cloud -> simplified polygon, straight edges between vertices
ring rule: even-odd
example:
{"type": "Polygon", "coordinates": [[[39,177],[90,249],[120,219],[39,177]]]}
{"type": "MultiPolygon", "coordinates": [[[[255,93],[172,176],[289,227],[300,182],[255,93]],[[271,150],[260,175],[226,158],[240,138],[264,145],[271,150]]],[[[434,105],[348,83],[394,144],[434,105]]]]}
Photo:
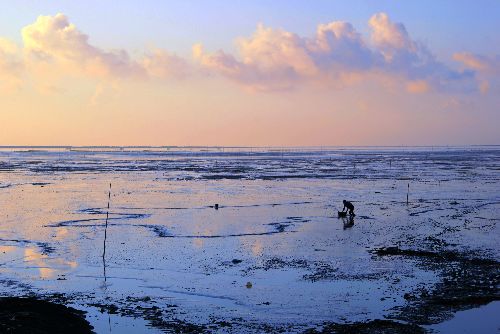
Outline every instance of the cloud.
{"type": "Polygon", "coordinates": [[[495,91],[500,90],[500,55],[490,56],[491,57],[465,52],[453,54],[453,59],[462,64],[466,68],[473,70],[478,73],[479,81],[478,87],[482,94],[487,94],[493,85],[495,91]]]}
{"type": "Polygon", "coordinates": [[[191,64],[184,59],[161,49],[155,49],[147,51],[141,56],[133,59],[125,49],[105,50],[91,44],[87,35],[82,32],[70,21],[66,15],[60,13],[53,16],[40,16],[31,24],[24,27],[21,32],[23,44],[20,48],[8,40],[0,38],[0,87],[2,91],[14,92],[18,90],[24,85],[33,85],[38,92],[51,94],[64,92],[63,85],[65,78],[75,77],[93,80],[98,85],[92,101],[97,101],[96,96],[101,96],[105,90],[103,84],[106,84],[115,91],[118,83],[124,81],[135,81],[183,79],[192,73],[191,64]]]}
{"type": "Polygon", "coordinates": [[[88,36],[79,31],[74,24],[70,23],[67,17],[61,13],[54,16],[39,16],[33,24],[27,26],[22,29],[22,37],[26,54],[30,59],[32,64],[41,61],[52,63],[56,63],[75,73],[88,75],[101,78],[106,78],[141,77],[145,76],[145,70],[129,57],[128,53],[123,50],[109,51],[105,51],[91,45],[88,41],[88,36]]]}
{"type": "Polygon", "coordinates": [[[453,55],[453,59],[464,64],[466,67],[471,68],[475,70],[481,71],[485,70],[489,67],[488,64],[488,60],[483,57],[471,54],[466,52],[461,52],[463,53],[456,53],[453,55]]]}
{"type": "Polygon", "coordinates": [[[485,80],[481,82],[479,86],[480,92],[483,94],[487,94],[489,92],[490,88],[490,83],[487,81],[485,80]]]}
{"type": "Polygon", "coordinates": [[[416,93],[416,94],[428,92],[430,88],[428,83],[426,81],[422,80],[418,80],[414,81],[409,81],[406,86],[407,91],[411,93],[416,93]]]}
{"type": "Polygon", "coordinates": [[[182,79],[189,75],[191,71],[189,63],[184,59],[159,48],[146,54],[141,61],[141,65],[149,76],[152,78],[164,79],[174,77],[172,78],[182,79]]]}
{"type": "Polygon", "coordinates": [[[417,50],[417,46],[415,42],[411,40],[404,25],[400,23],[395,23],[391,22],[387,14],[383,13],[377,13],[370,18],[368,22],[372,32],[371,39],[374,44],[379,47],[382,53],[387,59],[391,60],[394,55],[394,52],[398,50],[403,50],[411,52],[415,52],[417,50]]]}
{"type": "Polygon", "coordinates": [[[393,23],[385,13],[379,13],[372,16],[368,22],[371,32],[369,40],[365,40],[349,22],[337,21],[318,25],[315,35],[310,38],[280,29],[273,29],[259,24],[253,36],[237,39],[236,46],[239,56],[234,56],[221,50],[214,53],[204,53],[202,45],[195,45],[193,56],[203,68],[213,73],[219,74],[239,83],[260,90],[290,89],[306,82],[319,82],[327,85],[341,87],[355,83],[365,78],[385,80],[389,77],[395,80],[407,82],[408,92],[422,93],[433,89],[444,90],[471,89],[470,81],[474,81],[474,73],[470,71],[456,71],[438,61],[425,45],[412,39],[402,23],[393,23]]]}
{"type": "Polygon", "coordinates": [[[327,24],[322,24],[318,25],[315,38],[308,41],[309,51],[316,63],[324,70],[328,70],[332,65],[341,64],[346,70],[366,70],[372,67],[379,61],[380,56],[370,50],[360,35],[349,22],[338,21],[327,24]]]}
{"type": "Polygon", "coordinates": [[[500,73],[500,57],[499,55],[491,57],[465,52],[457,53],[453,54],[453,59],[461,63],[466,67],[474,70],[488,74],[495,74],[495,75],[500,73]]]}
{"type": "Polygon", "coordinates": [[[381,71],[393,75],[398,75],[409,81],[405,84],[408,92],[419,93],[435,90],[451,92],[462,91],[470,91],[475,89],[475,80],[473,71],[462,71],[454,70],[438,60],[424,44],[411,38],[405,27],[402,23],[395,23],[390,20],[387,14],[383,13],[377,13],[370,18],[368,23],[371,30],[371,34],[370,39],[374,48],[374,52],[379,53],[383,56],[384,62],[378,65],[381,71]]]}
{"type": "Polygon", "coordinates": [[[24,67],[22,59],[19,49],[14,43],[4,38],[0,38],[0,89],[9,91],[16,90],[20,86],[22,81],[21,76],[24,67]]]}
{"type": "Polygon", "coordinates": [[[500,57],[492,58],[465,53],[456,53],[453,58],[463,64],[461,71],[451,68],[438,60],[424,44],[412,39],[405,26],[391,21],[386,13],[377,13],[368,20],[369,34],[366,38],[348,22],[338,21],[318,25],[313,36],[305,37],[289,31],[258,25],[256,30],[250,37],[241,37],[236,40],[236,55],[222,50],[207,53],[201,44],[194,45],[192,50],[195,63],[162,49],[147,50],[141,57],[131,57],[125,49],[107,50],[91,44],[88,36],[82,32],[63,14],[52,16],[39,16],[36,21],[22,29],[23,46],[19,47],[6,40],[0,39],[0,75],[2,87],[20,87],[26,75],[42,91],[60,91],[58,87],[65,77],[81,77],[95,80],[99,84],[106,82],[158,80],[181,79],[202,73],[221,76],[252,90],[261,91],[274,91],[289,90],[302,85],[313,84],[328,88],[341,88],[368,81],[376,81],[384,85],[404,87],[407,92],[421,94],[435,90],[447,92],[481,91],[486,93],[490,88],[490,81],[484,78],[478,83],[476,79],[476,73],[499,72],[500,57]]]}
{"type": "Polygon", "coordinates": [[[18,48],[4,40],[0,40],[0,74],[2,78],[7,76],[19,78],[23,71],[31,76],[39,91],[46,92],[61,91],[57,87],[64,77],[72,76],[88,78],[101,82],[114,82],[123,80],[178,79],[186,76],[189,72],[189,64],[183,59],[164,50],[158,49],[147,52],[138,59],[133,59],[128,52],[122,49],[116,50],[105,50],[91,44],[87,35],[83,33],[63,14],[59,13],[54,16],[39,16],[34,23],[26,26],[22,29],[23,48],[18,48]]]}
{"type": "Polygon", "coordinates": [[[305,41],[295,34],[281,30],[276,30],[259,25],[257,30],[251,38],[240,38],[237,43],[242,61],[231,55],[221,50],[211,54],[205,54],[202,44],[198,44],[193,47],[193,57],[201,64],[203,68],[222,75],[228,78],[258,90],[276,90],[289,89],[296,80],[317,75],[319,69],[310,58],[305,45],[305,41]]]}
{"type": "Polygon", "coordinates": [[[334,22],[324,25],[319,25],[315,37],[310,39],[301,37],[296,34],[280,29],[272,29],[259,24],[255,33],[250,38],[239,38],[236,43],[239,53],[238,58],[221,50],[211,54],[205,53],[201,44],[195,45],[193,49],[193,56],[203,68],[258,90],[277,90],[288,89],[304,81],[323,81],[330,77],[340,78],[352,72],[370,69],[374,60],[374,56],[364,43],[359,35],[349,23],[343,22],[334,22]]]}
{"type": "Polygon", "coordinates": [[[0,38],[0,68],[4,71],[10,71],[15,72],[22,67],[21,61],[19,58],[19,53],[17,45],[10,41],[4,38],[0,38]]]}

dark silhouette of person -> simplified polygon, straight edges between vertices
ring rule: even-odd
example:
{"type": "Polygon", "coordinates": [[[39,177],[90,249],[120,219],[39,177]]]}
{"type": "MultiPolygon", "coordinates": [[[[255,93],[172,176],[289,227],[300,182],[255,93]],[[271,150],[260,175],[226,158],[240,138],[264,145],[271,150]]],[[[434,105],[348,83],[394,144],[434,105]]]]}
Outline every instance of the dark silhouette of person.
{"type": "Polygon", "coordinates": [[[350,215],[354,216],[354,206],[351,202],[344,200],[343,199],[343,204],[344,206],[342,212],[347,209],[348,210],[350,215]]]}

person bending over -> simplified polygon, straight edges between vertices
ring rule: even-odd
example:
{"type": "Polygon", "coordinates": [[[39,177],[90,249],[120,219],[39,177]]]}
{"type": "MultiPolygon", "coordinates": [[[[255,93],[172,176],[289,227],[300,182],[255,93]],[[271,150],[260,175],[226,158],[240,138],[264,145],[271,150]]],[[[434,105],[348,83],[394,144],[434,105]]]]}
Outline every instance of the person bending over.
{"type": "Polygon", "coordinates": [[[344,206],[342,212],[344,212],[344,210],[348,210],[350,215],[354,216],[354,207],[352,203],[348,201],[344,200],[343,199],[343,204],[344,206]]]}

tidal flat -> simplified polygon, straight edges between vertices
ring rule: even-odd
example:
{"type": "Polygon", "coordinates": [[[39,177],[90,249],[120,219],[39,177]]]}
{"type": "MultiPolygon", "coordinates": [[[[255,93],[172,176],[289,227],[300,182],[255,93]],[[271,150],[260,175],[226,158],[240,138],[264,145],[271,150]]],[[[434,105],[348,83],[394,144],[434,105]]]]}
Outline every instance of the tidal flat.
{"type": "MultiPolygon", "coordinates": [[[[259,332],[308,333],[465,333],[473,328],[475,333],[499,332],[500,319],[491,315],[500,312],[500,146],[474,147],[394,147],[281,149],[245,148],[70,148],[0,147],[0,305],[18,305],[17,297],[69,306],[98,333],[148,333],[175,332],[255,333],[259,332]],[[344,198],[355,204],[355,218],[337,218],[344,198]],[[104,233],[107,215],[106,252],[103,260],[104,233]],[[112,185],[108,211],[108,190],[112,185]]],[[[6,322],[17,311],[4,308],[0,313],[0,329],[20,325],[6,322]]]]}

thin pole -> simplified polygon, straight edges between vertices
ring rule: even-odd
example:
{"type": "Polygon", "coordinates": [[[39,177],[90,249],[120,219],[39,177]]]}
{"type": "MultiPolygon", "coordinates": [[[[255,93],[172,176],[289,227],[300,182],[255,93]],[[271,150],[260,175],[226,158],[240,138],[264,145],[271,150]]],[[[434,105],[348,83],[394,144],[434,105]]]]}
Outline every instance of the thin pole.
{"type": "MultiPolygon", "coordinates": [[[[107,232],[109,213],[110,204],[111,188],[111,182],[109,186],[108,199],[107,210],[105,224],[105,232],[103,246],[103,252],[102,256],[103,264],[104,284],[103,286],[105,291],[106,297],[107,300],[107,285],[106,264],[105,260],[106,248],[107,232]]],[[[109,330],[111,333],[111,326],[110,315],[108,311],[108,320],[109,330]]]]}
{"type": "Polygon", "coordinates": [[[409,183],[408,183],[407,198],[407,206],[409,203],[409,183]]]}
{"type": "Polygon", "coordinates": [[[111,186],[111,182],[109,186],[108,200],[106,217],[105,224],[105,232],[103,246],[103,252],[102,256],[104,262],[105,261],[106,247],[107,233],[108,221],[110,204],[111,186]]]}

